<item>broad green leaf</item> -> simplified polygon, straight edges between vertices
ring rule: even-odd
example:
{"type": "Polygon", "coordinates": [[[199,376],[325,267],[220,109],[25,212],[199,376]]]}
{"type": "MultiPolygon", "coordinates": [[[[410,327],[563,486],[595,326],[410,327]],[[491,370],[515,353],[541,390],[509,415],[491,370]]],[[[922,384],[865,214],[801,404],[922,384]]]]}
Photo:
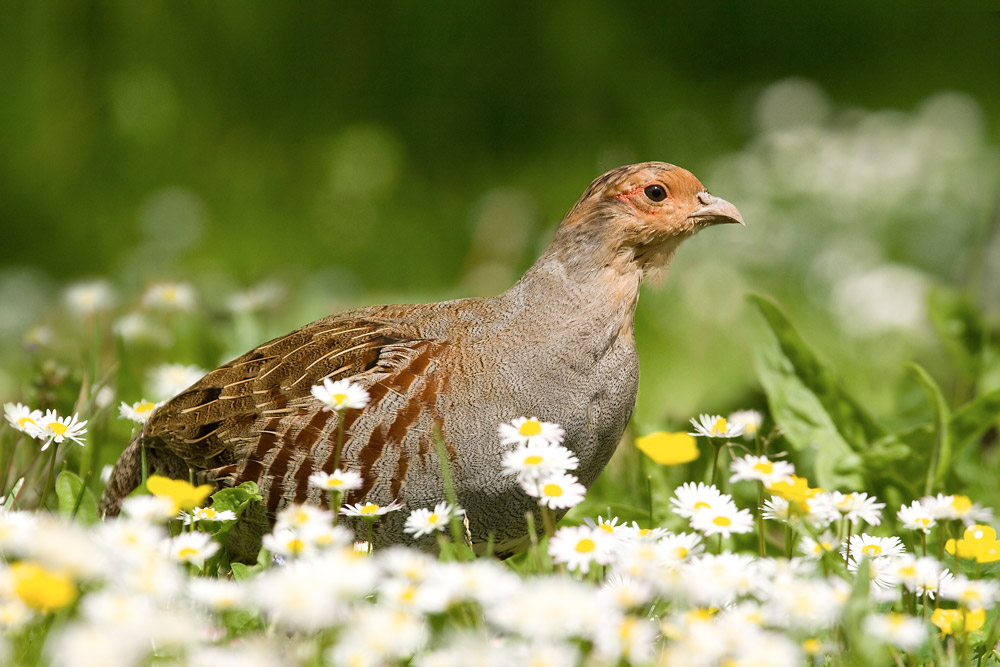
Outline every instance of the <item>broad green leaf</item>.
{"type": "Polygon", "coordinates": [[[942,287],[937,287],[928,294],[928,311],[933,325],[957,367],[968,380],[975,379],[979,374],[983,350],[986,339],[985,329],[975,306],[966,294],[942,287]]]}
{"type": "MultiPolygon", "coordinates": [[[[238,521],[251,504],[263,500],[257,485],[254,481],[247,481],[235,487],[222,489],[212,494],[212,508],[218,512],[233,511],[238,521]]],[[[227,544],[228,535],[236,524],[236,520],[218,523],[213,521],[208,525],[202,524],[202,529],[212,533],[219,542],[227,544]]]]}
{"type": "Polygon", "coordinates": [[[97,519],[97,503],[94,495],[79,476],[69,471],[61,471],[57,477],[55,483],[55,489],[58,501],[58,510],[60,514],[73,518],[85,523],[94,523],[97,519]]]}
{"type": "Polygon", "coordinates": [[[951,442],[949,425],[951,413],[948,405],[938,385],[924,368],[915,363],[911,363],[907,366],[914,374],[928,398],[932,406],[934,414],[934,442],[926,475],[924,495],[931,495],[935,489],[940,488],[943,480],[949,469],[951,461],[951,442]]]}
{"type": "Polygon", "coordinates": [[[958,449],[965,447],[970,441],[981,435],[992,425],[1000,421],[1000,389],[998,389],[977,397],[954,412],[949,423],[949,430],[952,446],[958,449]]]}
{"type": "Polygon", "coordinates": [[[784,355],[780,346],[773,336],[768,335],[766,342],[762,341],[755,347],[754,356],[757,374],[766,394],[772,418],[780,427],[785,438],[807,461],[811,459],[816,479],[810,482],[826,489],[841,488],[857,489],[863,486],[861,471],[862,459],[843,438],[821,401],[799,378],[793,365],[784,355]]]}
{"type": "Polygon", "coordinates": [[[247,481],[235,487],[222,489],[212,494],[212,508],[219,512],[226,511],[233,511],[239,516],[251,502],[263,500],[257,485],[254,481],[247,481]]]}
{"type": "Polygon", "coordinates": [[[791,365],[800,381],[816,398],[834,423],[842,438],[857,452],[863,452],[871,442],[887,435],[886,431],[867,410],[841,387],[833,371],[821,362],[770,298],[752,294],[747,297],[761,312],[777,340],[782,355],[791,365]]]}

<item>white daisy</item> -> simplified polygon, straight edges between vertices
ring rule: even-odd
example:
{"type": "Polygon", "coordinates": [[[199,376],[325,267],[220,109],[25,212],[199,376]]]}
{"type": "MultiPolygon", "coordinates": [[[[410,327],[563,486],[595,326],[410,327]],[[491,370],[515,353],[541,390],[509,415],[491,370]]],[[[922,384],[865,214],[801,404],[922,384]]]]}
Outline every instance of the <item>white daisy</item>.
{"type": "Polygon", "coordinates": [[[615,533],[621,539],[627,541],[642,541],[655,542],[666,536],[670,535],[669,531],[661,527],[647,528],[643,528],[634,520],[630,525],[624,524],[616,528],[615,533]]]}
{"type": "Polygon", "coordinates": [[[926,625],[922,620],[898,613],[890,613],[886,614],[874,613],[865,617],[862,626],[865,632],[904,651],[911,652],[923,645],[927,638],[927,632],[926,625]]]}
{"type": "Polygon", "coordinates": [[[910,554],[902,554],[893,558],[890,568],[893,576],[910,592],[920,591],[919,596],[926,590],[931,597],[936,592],[940,585],[944,571],[941,565],[935,558],[927,557],[917,557],[910,554]]]}
{"type": "Polygon", "coordinates": [[[611,535],[622,537],[622,530],[626,527],[624,524],[618,525],[618,517],[605,518],[599,515],[596,520],[590,517],[584,518],[584,524],[592,528],[599,529],[611,535]]]}
{"type": "Polygon", "coordinates": [[[236,581],[225,579],[219,579],[204,577],[195,577],[188,580],[188,591],[191,599],[215,611],[227,611],[239,608],[246,605],[249,601],[249,591],[247,587],[236,581]]]}
{"type": "Polygon", "coordinates": [[[190,312],[194,308],[196,297],[193,287],[187,283],[165,282],[152,285],[147,289],[142,298],[142,307],[167,312],[190,312]]]}
{"type": "Polygon", "coordinates": [[[521,483],[522,488],[528,495],[538,499],[539,504],[554,509],[567,509],[576,505],[583,500],[586,489],[575,476],[565,473],[555,473],[555,474],[542,478],[537,481],[526,481],[521,483]]]}
{"type": "Polygon", "coordinates": [[[795,473],[794,465],[785,461],[772,461],[765,456],[748,455],[743,457],[735,458],[730,465],[730,469],[734,473],[730,478],[730,482],[743,481],[760,481],[766,486],[788,478],[795,473]]]}
{"type": "Polygon", "coordinates": [[[122,513],[134,519],[150,523],[159,523],[165,520],[174,518],[176,514],[175,502],[168,496],[138,495],[125,498],[121,504],[122,513]]]}
{"type": "Polygon", "coordinates": [[[156,408],[162,404],[143,399],[130,405],[126,402],[122,402],[119,407],[120,418],[130,420],[139,423],[145,423],[156,408]]]}
{"type": "Polygon", "coordinates": [[[218,511],[210,507],[195,507],[189,512],[181,512],[180,517],[185,525],[200,521],[219,522],[235,520],[237,517],[234,511],[228,510],[218,511]]]}
{"type": "Polygon", "coordinates": [[[912,530],[919,530],[926,534],[936,525],[936,521],[930,509],[924,505],[919,501],[913,501],[910,506],[902,505],[897,513],[897,517],[902,523],[905,528],[912,530]]]}
{"type": "Polygon", "coordinates": [[[201,532],[184,532],[166,541],[164,547],[167,554],[178,562],[190,563],[198,568],[202,568],[206,559],[210,557],[218,551],[220,545],[212,540],[211,535],[201,532]]]}
{"type": "Polygon", "coordinates": [[[675,514],[689,519],[697,512],[703,509],[709,509],[721,506],[731,501],[731,497],[720,492],[715,486],[702,483],[686,482],[675,489],[674,496],[670,500],[675,514]]]}
{"type": "Polygon", "coordinates": [[[362,476],[357,471],[348,471],[337,469],[333,473],[319,472],[311,474],[308,479],[309,486],[329,491],[345,492],[360,489],[362,485],[362,476]]]}
{"type": "MultiPolygon", "coordinates": [[[[866,534],[857,534],[850,537],[849,546],[849,555],[852,560],[860,560],[864,555],[870,558],[895,556],[905,553],[905,547],[897,536],[883,537],[878,537],[866,534]]],[[[845,553],[846,547],[842,545],[840,552],[845,553]]]]}
{"type": "Polygon", "coordinates": [[[116,298],[114,290],[108,282],[103,280],[93,280],[95,281],[82,282],[70,285],[65,292],[65,300],[68,307],[74,314],[83,317],[91,316],[96,312],[110,309],[115,306],[116,298]]]}
{"type": "Polygon", "coordinates": [[[727,418],[727,422],[737,426],[743,426],[743,438],[747,440],[752,440],[759,431],[764,419],[763,414],[755,410],[744,410],[731,413],[727,418]]]}
{"type": "Polygon", "coordinates": [[[81,437],[87,433],[86,425],[87,421],[79,421],[76,414],[66,417],[59,417],[55,410],[48,410],[38,421],[37,426],[28,426],[36,433],[35,437],[47,440],[41,447],[42,452],[53,442],[58,444],[68,439],[79,445],[85,445],[81,437]]]}
{"type": "Polygon", "coordinates": [[[272,532],[263,536],[261,545],[270,552],[289,559],[300,558],[312,554],[315,550],[315,545],[302,528],[282,527],[276,527],[272,532]]]}
{"type": "Polygon", "coordinates": [[[793,506],[785,497],[773,496],[765,500],[761,507],[763,518],[780,521],[794,526],[799,524],[803,520],[815,529],[821,529],[840,517],[833,505],[828,493],[818,493],[812,497],[796,501],[793,506]]]}
{"type": "Polygon", "coordinates": [[[538,417],[519,417],[514,419],[509,423],[503,423],[499,425],[498,432],[502,445],[525,445],[548,444],[553,445],[560,444],[565,437],[565,430],[557,423],[539,421],[538,417]]]}
{"type": "Polygon", "coordinates": [[[862,560],[868,560],[869,578],[874,587],[870,592],[871,596],[881,602],[893,601],[897,595],[896,586],[900,583],[893,565],[896,558],[883,556],[864,558],[854,558],[853,554],[848,563],[848,571],[856,574],[862,560]]]}
{"type": "Polygon", "coordinates": [[[340,509],[340,513],[346,516],[353,516],[365,518],[371,518],[383,515],[389,512],[396,511],[402,509],[403,505],[393,500],[389,505],[383,506],[373,503],[359,503],[345,506],[340,509]]]}
{"type": "Polygon", "coordinates": [[[973,503],[968,496],[954,494],[950,495],[938,494],[937,496],[922,498],[920,502],[928,508],[934,518],[947,520],[958,519],[967,525],[972,525],[976,523],[989,523],[993,517],[993,512],[991,508],[985,508],[977,503],[973,503]]]}
{"type": "Polygon", "coordinates": [[[724,438],[729,439],[737,437],[743,434],[745,430],[744,424],[729,424],[726,419],[718,415],[700,414],[697,420],[693,418],[690,421],[696,430],[688,435],[699,436],[714,438],[724,438]]]}
{"type": "Polygon", "coordinates": [[[20,403],[4,403],[4,415],[11,426],[17,430],[28,434],[34,437],[37,430],[38,425],[42,418],[43,414],[40,410],[34,410],[20,403]]]}
{"type": "Polygon", "coordinates": [[[600,529],[583,526],[572,526],[561,528],[555,532],[549,541],[548,552],[554,562],[564,564],[570,569],[588,573],[591,564],[606,565],[611,561],[614,544],[613,539],[610,534],[600,529]]]}
{"type": "Polygon", "coordinates": [[[881,509],[885,507],[885,503],[879,503],[875,497],[869,497],[867,493],[849,493],[845,494],[834,490],[830,495],[837,510],[849,521],[855,522],[860,521],[873,525],[879,525],[881,521],[881,509]]]}
{"type": "Polygon", "coordinates": [[[306,504],[291,504],[277,514],[275,525],[276,529],[285,527],[308,530],[315,528],[328,526],[332,524],[334,516],[331,511],[314,505],[306,504]]]}
{"type": "Polygon", "coordinates": [[[940,593],[942,598],[955,601],[970,610],[989,609],[1000,599],[1000,585],[997,581],[988,579],[972,580],[960,573],[947,583],[942,582],[940,593]]]}
{"type": "Polygon", "coordinates": [[[535,480],[557,473],[564,473],[577,468],[579,464],[579,460],[571,451],[559,444],[552,444],[543,442],[518,446],[515,450],[505,453],[501,463],[503,473],[516,476],[519,481],[535,480]]]}
{"type": "Polygon", "coordinates": [[[422,537],[435,531],[444,530],[448,525],[453,516],[462,516],[465,511],[450,504],[443,500],[432,509],[420,508],[412,511],[406,520],[403,531],[412,535],[414,539],[422,537]]]}
{"type": "Polygon", "coordinates": [[[367,390],[361,386],[346,379],[332,381],[328,378],[324,378],[321,384],[312,386],[311,391],[312,396],[324,404],[324,411],[341,411],[347,409],[362,409],[370,402],[370,396],[367,390]]]}
{"type": "Polygon", "coordinates": [[[799,544],[799,550],[807,559],[814,560],[818,560],[828,553],[833,553],[837,551],[837,543],[836,538],[831,531],[825,531],[816,538],[807,535],[803,536],[799,544]]]}
{"type": "Polygon", "coordinates": [[[666,555],[670,562],[677,563],[681,562],[689,558],[699,555],[704,551],[701,534],[684,532],[675,534],[669,533],[660,539],[657,545],[661,552],[666,555]]]}
{"type": "Polygon", "coordinates": [[[734,534],[740,534],[753,531],[754,517],[747,509],[739,509],[734,503],[730,502],[710,508],[697,511],[690,518],[691,527],[706,536],[719,534],[726,538],[734,534]]]}

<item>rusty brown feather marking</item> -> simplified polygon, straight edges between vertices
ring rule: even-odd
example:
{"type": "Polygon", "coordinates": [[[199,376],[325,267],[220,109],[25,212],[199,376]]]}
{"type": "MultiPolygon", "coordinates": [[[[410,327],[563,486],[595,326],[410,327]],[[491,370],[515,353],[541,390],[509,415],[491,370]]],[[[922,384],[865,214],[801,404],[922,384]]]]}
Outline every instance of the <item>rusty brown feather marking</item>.
{"type": "MultiPolygon", "coordinates": [[[[396,370],[392,375],[378,383],[387,392],[399,393],[407,398],[404,404],[396,413],[391,423],[381,425],[371,433],[368,440],[357,450],[358,465],[362,471],[374,471],[385,453],[387,447],[393,446],[397,453],[396,469],[390,482],[390,490],[393,495],[398,495],[404,477],[410,464],[409,455],[402,447],[403,440],[413,426],[417,424],[423,411],[434,404],[422,401],[427,394],[425,390],[432,382],[436,385],[436,372],[426,372],[436,357],[440,347],[427,341],[413,347],[417,351],[410,359],[408,364],[396,370]],[[411,394],[416,385],[422,387],[419,398],[411,394]]],[[[363,475],[361,488],[356,492],[358,498],[365,499],[377,480],[374,474],[363,475]]]]}

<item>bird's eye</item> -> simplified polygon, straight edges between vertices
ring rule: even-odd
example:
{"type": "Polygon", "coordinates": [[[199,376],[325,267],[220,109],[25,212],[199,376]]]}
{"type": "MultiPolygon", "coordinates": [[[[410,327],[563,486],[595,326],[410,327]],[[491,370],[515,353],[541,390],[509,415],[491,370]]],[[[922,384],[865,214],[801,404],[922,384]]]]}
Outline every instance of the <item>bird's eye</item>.
{"type": "Polygon", "coordinates": [[[645,187],[643,191],[646,197],[653,202],[662,202],[667,198],[668,194],[666,188],[659,184],[652,184],[645,187]]]}

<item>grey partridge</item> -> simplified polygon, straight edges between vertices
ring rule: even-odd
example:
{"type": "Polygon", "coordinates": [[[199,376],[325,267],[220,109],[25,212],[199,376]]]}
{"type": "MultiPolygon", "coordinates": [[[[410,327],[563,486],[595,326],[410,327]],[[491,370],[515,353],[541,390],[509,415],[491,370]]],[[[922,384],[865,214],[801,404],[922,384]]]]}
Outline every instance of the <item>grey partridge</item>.
{"type": "MultiPolygon", "coordinates": [[[[498,296],[426,304],[365,307],[331,315],[264,344],[212,372],[156,410],[119,459],[101,501],[105,514],[117,514],[122,499],[141,482],[140,448],[145,445],[150,472],[229,487],[253,479],[265,499],[257,532],[263,532],[278,510],[291,503],[324,503],[324,492],[307,484],[311,472],[332,471],[339,419],[309,392],[325,378],[353,380],[367,389],[372,400],[365,408],[345,411],[341,467],[361,472],[364,487],[347,495],[346,502],[402,503],[409,508],[430,507],[445,497],[434,441],[435,431],[443,438],[460,505],[465,508],[473,544],[482,545],[492,538],[499,552],[514,552],[526,537],[526,513],[537,508],[512,478],[501,474],[502,447],[497,436],[498,425],[523,415],[561,424],[566,433],[565,445],[579,457],[578,479],[589,488],[612,456],[635,406],[639,367],[633,332],[633,315],[643,277],[667,266],[680,242],[709,224],[744,222],[733,204],[712,195],[689,171],[658,161],[615,168],[593,181],[560,224],[550,245],[514,286],[498,296]]],[[[401,542],[406,511],[387,514],[376,527],[375,544],[401,542]]]]}

